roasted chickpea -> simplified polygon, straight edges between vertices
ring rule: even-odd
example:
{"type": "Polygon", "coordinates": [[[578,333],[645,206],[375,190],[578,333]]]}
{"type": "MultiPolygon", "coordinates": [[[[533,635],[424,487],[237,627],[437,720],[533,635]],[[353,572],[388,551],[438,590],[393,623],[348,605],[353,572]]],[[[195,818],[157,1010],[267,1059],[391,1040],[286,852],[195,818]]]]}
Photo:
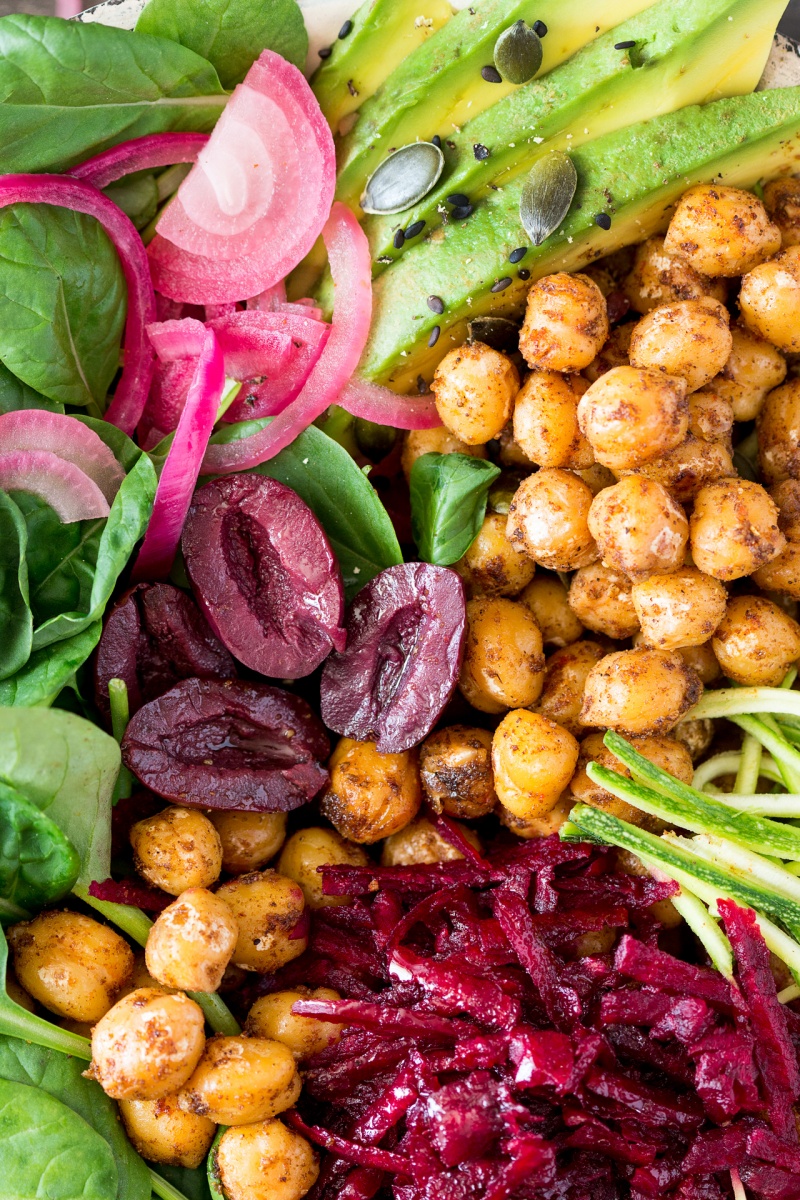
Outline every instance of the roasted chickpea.
{"type": "Polygon", "coordinates": [[[764,186],[764,204],[772,220],[780,230],[782,249],[800,243],[800,181],[793,177],[771,181],[764,186]]]}
{"type": "Polygon", "coordinates": [[[800,296],[800,246],[793,245],[782,251],[771,261],[757,266],[742,278],[739,300],[742,321],[748,329],[785,353],[797,353],[800,349],[800,329],[796,317],[800,296]]]}
{"type": "Polygon", "coordinates": [[[522,451],[514,439],[513,430],[513,419],[506,424],[496,440],[498,444],[497,459],[504,468],[515,470],[521,470],[527,474],[533,469],[534,465],[522,451]]]}
{"type": "Polygon", "coordinates": [[[678,204],[664,240],[665,249],[683,253],[695,269],[711,277],[731,277],[741,275],[775,254],[780,246],[780,230],[771,221],[762,202],[750,192],[718,184],[699,184],[685,192],[678,204]]]}
{"type": "Polygon", "coordinates": [[[602,375],[614,368],[629,365],[630,361],[630,345],[634,327],[633,323],[615,326],[610,332],[607,340],[594,360],[584,369],[583,374],[590,383],[594,383],[602,375]]]}
{"type": "Polygon", "coordinates": [[[468,596],[472,597],[511,596],[516,595],[534,578],[535,564],[528,555],[519,551],[508,539],[506,532],[507,517],[499,513],[491,512],[485,516],[481,529],[465,555],[453,567],[463,579],[468,596]]]}
{"type": "Polygon", "coordinates": [[[648,239],[637,247],[634,265],[624,283],[624,292],[635,312],[645,314],[662,305],[709,296],[723,302],[726,297],[726,288],[723,280],[713,279],[697,270],[684,254],[665,248],[663,237],[657,236],[648,239]]]}
{"type": "Polygon", "coordinates": [[[608,487],[613,485],[617,480],[617,476],[606,467],[596,462],[591,468],[575,472],[586,484],[590,489],[593,496],[608,487]]]}
{"type": "MultiPolygon", "coordinates": [[[[649,914],[665,928],[670,929],[678,927],[683,919],[671,900],[656,901],[644,911],[649,914]]],[[[618,868],[628,875],[647,877],[651,874],[637,856],[628,851],[618,850],[616,855],[618,868]]]]}
{"type": "Polygon", "coordinates": [[[698,762],[710,747],[715,731],[714,721],[707,719],[686,719],[679,722],[671,732],[674,739],[684,745],[694,764],[698,762]]]}
{"type": "Polygon", "coordinates": [[[572,734],[552,720],[523,708],[507,714],[497,727],[493,738],[492,757],[496,788],[501,804],[514,815],[525,820],[542,817],[554,808],[572,776],[578,756],[578,743],[572,734]]]}
{"type": "Polygon", "coordinates": [[[304,1061],[329,1046],[339,1041],[343,1025],[293,1014],[292,1009],[295,1002],[306,999],[336,1001],[341,998],[336,991],[326,988],[299,988],[295,990],[275,992],[259,998],[250,1009],[245,1026],[245,1034],[250,1037],[273,1040],[287,1046],[297,1061],[304,1061]]]}
{"type": "Polygon", "coordinates": [[[530,609],[540,629],[544,646],[550,645],[559,648],[577,641],[583,632],[583,627],[576,614],[569,605],[567,589],[558,576],[542,575],[534,579],[519,596],[519,600],[530,609]]]}
{"type": "Polygon", "coordinates": [[[604,649],[595,642],[583,640],[557,651],[546,662],[543,691],[536,711],[562,726],[575,736],[580,736],[584,729],[580,717],[585,683],[589,672],[604,655],[604,649]]]}
{"type": "Polygon", "coordinates": [[[554,371],[532,371],[516,397],[513,419],[514,439],[531,462],[545,467],[588,468],[594,461],[594,453],[578,427],[577,411],[578,401],[589,385],[578,375],[567,376],[554,371]]]}
{"type": "MultiPolygon", "coordinates": [[[[632,777],[629,769],[604,745],[602,733],[592,733],[583,739],[576,771],[570,783],[570,792],[574,800],[606,811],[622,820],[659,833],[665,827],[662,822],[616,796],[588,777],[587,768],[591,761],[612,770],[626,778],[632,777]]],[[[684,783],[691,784],[693,777],[693,763],[686,747],[674,738],[659,736],[634,736],[629,739],[635,750],[657,766],[673,775],[684,783]]]]}
{"type": "Polygon", "coordinates": [[[362,844],[370,844],[401,830],[417,815],[421,802],[421,786],[416,752],[410,751],[394,754],[379,754],[374,742],[363,742],[341,738],[330,760],[331,782],[321,801],[321,811],[345,839],[362,844]]]}
{"type": "Polygon", "coordinates": [[[633,636],[639,628],[639,622],[631,596],[632,582],[627,575],[599,562],[583,568],[573,574],[568,595],[570,607],[587,628],[615,639],[623,639],[633,636]]]}
{"type": "Polygon", "coordinates": [[[612,728],[626,733],[651,734],[668,732],[700,698],[704,687],[696,674],[688,668],[680,655],[674,652],[637,648],[606,655],[590,672],[586,682],[581,718],[585,725],[612,728]]]}
{"type": "Polygon", "coordinates": [[[155,1100],[139,1100],[131,1099],[119,1101],[120,1115],[127,1134],[139,1154],[148,1161],[193,1169],[204,1163],[217,1129],[215,1123],[206,1117],[185,1112],[178,1107],[176,1095],[169,1095],[155,1100]]]}
{"type": "Polygon", "coordinates": [[[497,799],[495,791],[491,763],[491,733],[479,728],[455,725],[431,734],[420,747],[420,773],[423,790],[428,801],[435,812],[462,819],[473,819],[486,815],[494,809],[497,799]]]}
{"type": "Polygon", "coordinates": [[[741,578],[777,557],[785,545],[785,539],[777,525],[778,509],[764,488],[749,480],[736,478],[718,480],[705,485],[697,494],[690,523],[690,548],[695,565],[704,573],[724,581],[741,578]]]}
{"type": "Polygon", "coordinates": [[[632,590],[632,599],[641,627],[641,645],[666,650],[677,649],[684,646],[698,646],[707,642],[717,628],[724,615],[727,601],[727,593],[722,583],[692,567],[684,567],[669,575],[650,577],[635,583],[632,590]]]}
{"type": "Polygon", "coordinates": [[[228,874],[240,874],[259,869],[278,853],[285,839],[287,818],[284,812],[249,812],[230,810],[218,810],[208,814],[220,838],[222,854],[222,867],[228,874]]]}
{"type": "Polygon", "coordinates": [[[159,914],[149,932],[145,951],[147,968],[159,984],[188,991],[214,992],[218,989],[237,942],[238,929],[229,907],[224,901],[205,889],[193,888],[183,892],[181,896],[159,914]]]}
{"type": "MultiPolygon", "coordinates": [[[[461,851],[443,837],[432,822],[425,818],[418,818],[404,829],[385,840],[380,861],[383,866],[404,866],[461,860],[464,856],[461,851]]],[[[473,830],[459,822],[455,822],[462,835],[477,851],[481,851],[480,841],[473,830]]]]}
{"type": "Polygon", "coordinates": [[[730,401],[734,420],[742,422],[754,419],[760,411],[768,393],[784,381],[787,371],[786,361],[778,349],[756,333],[737,324],[731,328],[732,344],[731,352],[720,373],[711,383],[710,390],[730,401]]]}
{"type": "Polygon", "coordinates": [[[273,870],[248,873],[225,883],[215,893],[229,907],[238,928],[238,935],[232,958],[234,964],[244,969],[264,973],[275,971],[303,953],[307,945],[307,936],[300,925],[305,909],[303,893],[295,882],[273,870]]]}
{"type": "Polygon", "coordinates": [[[38,1002],[57,1015],[81,1022],[96,1022],[107,1013],[133,971],[133,954],[126,942],[113,930],[86,916],[66,911],[47,911],[30,920],[13,925],[6,931],[16,976],[23,988],[38,1002]]]}
{"type": "Polygon", "coordinates": [[[688,539],[689,527],[685,514],[663,485],[637,474],[626,477],[594,498],[588,517],[589,529],[595,539],[604,562],[635,580],[645,578],[651,574],[668,574],[682,565],[688,539]]]}
{"type": "Polygon", "coordinates": [[[680,444],[686,435],[688,427],[688,405],[685,380],[663,375],[657,371],[630,366],[613,368],[600,377],[581,398],[578,407],[578,421],[593,450],[598,462],[615,472],[638,467],[680,444]]]}
{"type": "Polygon", "coordinates": [[[467,632],[459,686],[467,701],[482,712],[500,713],[509,708],[533,705],[538,700],[543,684],[544,659],[541,634],[531,613],[524,605],[505,599],[468,601],[467,606],[467,632]]]}
{"type": "Polygon", "coordinates": [[[178,895],[190,888],[207,888],[217,880],[222,868],[222,848],[219,835],[209,818],[197,809],[170,806],[159,813],[136,823],[131,827],[130,836],[136,869],[148,882],[172,895],[178,895]]]}
{"type": "Polygon", "coordinates": [[[598,353],[608,337],[609,327],[606,303],[602,293],[595,283],[585,275],[559,273],[539,279],[529,291],[525,316],[520,335],[520,352],[530,368],[576,373],[589,365],[598,353]]]}
{"type": "Polygon", "coordinates": [[[469,445],[484,445],[500,433],[511,415],[513,402],[520,386],[519,372],[509,358],[481,342],[472,342],[451,350],[438,365],[431,385],[438,413],[444,425],[458,438],[469,445]]]}
{"type": "Polygon", "coordinates": [[[718,390],[716,380],[713,386],[692,393],[689,397],[689,434],[704,441],[721,444],[729,453],[731,449],[732,429],[734,419],[733,406],[730,400],[718,390]]]}
{"type": "Polygon", "coordinates": [[[36,1005],[33,999],[27,991],[21,986],[13,973],[8,969],[5,984],[5,989],[8,996],[15,1004],[29,1012],[35,1013],[36,1009],[36,1005]]]}
{"type": "Polygon", "coordinates": [[[800,658],[800,624],[789,616],[775,603],[765,597],[736,596],[729,601],[725,615],[712,641],[713,649],[724,673],[735,682],[749,686],[778,686],[791,665],[800,658]]]}
{"type": "Polygon", "coordinates": [[[183,994],[171,995],[157,989],[141,988],[120,999],[94,1028],[92,1036],[92,1064],[86,1074],[97,1081],[107,1094],[116,1099],[154,1100],[177,1092],[191,1075],[202,1054],[205,1041],[203,1012],[195,1002],[183,994]]]}
{"type": "Polygon", "coordinates": [[[186,1112],[204,1116],[222,1125],[245,1125],[268,1119],[292,1106],[300,1096],[301,1084],[292,1051],[280,1042],[260,1037],[216,1035],[207,1041],[202,1057],[177,1097],[179,1107],[186,1112]]]}
{"type": "Polygon", "coordinates": [[[409,431],[406,435],[402,451],[401,464],[406,480],[410,479],[411,470],[415,461],[424,454],[431,453],[443,454],[458,453],[482,459],[488,457],[485,446],[466,445],[443,425],[430,429],[409,431]]]}
{"type": "Polygon", "coordinates": [[[316,1181],[319,1171],[317,1154],[305,1138],[287,1128],[279,1119],[266,1122],[230,1128],[223,1134],[215,1154],[216,1166],[224,1193],[228,1200],[302,1200],[316,1181]]]}
{"type": "Polygon", "coordinates": [[[721,302],[708,297],[698,299],[681,301],[654,309],[640,320],[633,331],[630,347],[630,363],[635,367],[659,371],[671,377],[681,377],[685,382],[688,393],[704,386],[720,372],[731,354],[732,344],[728,312],[721,302]]]}
{"type": "Polygon", "coordinates": [[[789,543],[800,543],[800,480],[788,479],[776,484],[769,489],[769,493],[778,508],[778,525],[789,543]]]}
{"type": "Polygon", "coordinates": [[[601,956],[609,953],[617,940],[617,930],[612,927],[605,927],[598,930],[591,930],[578,935],[573,942],[573,949],[576,959],[601,956]]]}
{"type": "Polygon", "coordinates": [[[574,805],[574,798],[566,791],[557,801],[553,808],[543,816],[527,819],[516,816],[509,810],[500,805],[498,813],[500,823],[517,836],[524,839],[544,838],[556,834],[569,818],[570,811],[574,805]]]}
{"type": "Polygon", "coordinates": [[[326,896],[322,890],[322,880],[318,867],[338,865],[363,866],[370,860],[360,846],[346,840],[335,830],[319,827],[308,827],[293,834],[286,843],[278,863],[280,873],[298,884],[302,890],[308,908],[315,909],[349,903],[349,898],[344,896],[326,896]]]}
{"type": "Polygon", "coordinates": [[[752,580],[760,589],[796,600],[800,600],[800,543],[788,543],[783,551],[769,563],[752,574],[752,580]]]}
{"type": "Polygon", "coordinates": [[[763,477],[768,484],[778,483],[789,478],[800,479],[800,379],[795,378],[768,394],[757,421],[759,452],[759,463],[763,477]]]}
{"type": "Polygon", "coordinates": [[[554,570],[569,571],[588,564],[598,557],[596,546],[588,528],[588,515],[593,496],[589,487],[572,472],[556,468],[544,468],[520,484],[509,509],[507,533],[512,544],[525,551],[541,566],[554,570]]]}
{"type": "Polygon", "coordinates": [[[690,647],[681,647],[677,651],[688,667],[695,672],[706,687],[721,677],[721,671],[710,640],[700,646],[690,647]]]}
{"type": "Polygon", "coordinates": [[[133,973],[125,986],[119,994],[118,1000],[136,990],[143,988],[149,988],[169,993],[179,989],[172,989],[161,984],[148,972],[144,951],[139,951],[134,956],[133,973]]]}
{"type": "Polygon", "coordinates": [[[711,442],[689,434],[680,445],[663,456],[649,462],[637,469],[636,474],[663,485],[678,504],[688,504],[706,484],[718,480],[736,475],[730,450],[719,442],[711,442]]]}

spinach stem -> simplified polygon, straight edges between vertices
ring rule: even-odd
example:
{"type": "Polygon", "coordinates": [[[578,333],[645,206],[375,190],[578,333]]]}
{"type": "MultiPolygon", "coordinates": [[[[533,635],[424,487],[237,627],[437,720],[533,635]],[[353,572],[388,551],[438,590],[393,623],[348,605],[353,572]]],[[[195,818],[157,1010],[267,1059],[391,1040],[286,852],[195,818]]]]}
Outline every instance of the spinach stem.
{"type": "Polygon", "coordinates": [[[151,1185],[154,1194],[164,1200],[186,1200],[186,1196],[182,1192],[156,1172],[150,1168],[151,1185]]]}
{"type": "MultiPolygon", "coordinates": [[[[113,735],[118,744],[122,742],[130,717],[128,691],[126,683],[122,679],[114,678],[109,681],[108,687],[110,711],[113,735]]],[[[113,805],[121,799],[130,797],[133,789],[133,775],[126,766],[122,764],[116,781],[113,798],[113,805]]]]}

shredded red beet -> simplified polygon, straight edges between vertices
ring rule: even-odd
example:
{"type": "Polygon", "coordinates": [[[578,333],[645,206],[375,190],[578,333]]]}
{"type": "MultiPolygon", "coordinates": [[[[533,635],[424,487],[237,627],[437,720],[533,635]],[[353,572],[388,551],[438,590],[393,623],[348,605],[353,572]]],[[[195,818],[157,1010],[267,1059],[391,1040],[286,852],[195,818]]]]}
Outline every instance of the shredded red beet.
{"type": "Polygon", "coordinates": [[[88,890],[90,895],[97,899],[108,902],[137,907],[147,912],[161,912],[173,901],[173,897],[157,889],[152,889],[137,883],[117,882],[110,878],[103,881],[94,881],[89,884],[88,890]]]}

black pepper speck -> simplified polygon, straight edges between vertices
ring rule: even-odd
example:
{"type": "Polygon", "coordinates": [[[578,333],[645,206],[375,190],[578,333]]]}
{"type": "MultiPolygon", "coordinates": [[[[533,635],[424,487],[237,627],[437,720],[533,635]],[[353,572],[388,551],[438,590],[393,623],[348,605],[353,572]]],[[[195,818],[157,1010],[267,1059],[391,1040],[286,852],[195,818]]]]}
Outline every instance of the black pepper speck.
{"type": "Polygon", "coordinates": [[[530,280],[530,270],[526,268],[523,268],[518,271],[518,278],[524,281],[530,280]]]}

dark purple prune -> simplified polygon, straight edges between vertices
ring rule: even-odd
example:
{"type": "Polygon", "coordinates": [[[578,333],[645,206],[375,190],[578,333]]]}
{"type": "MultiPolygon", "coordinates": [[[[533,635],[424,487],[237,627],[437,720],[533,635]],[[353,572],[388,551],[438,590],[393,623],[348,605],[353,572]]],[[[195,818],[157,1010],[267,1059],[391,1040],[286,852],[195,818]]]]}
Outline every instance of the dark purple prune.
{"type": "Polygon", "coordinates": [[[184,805],[248,811],[291,811],[313,798],[330,779],[322,763],[329,754],[329,741],[319,720],[304,700],[283,690],[262,684],[235,681],[223,682],[186,679],[159,698],[140,708],[130,721],[122,743],[123,761],[144,785],[166,799],[184,805]]]}
{"type": "Polygon", "coordinates": [[[347,648],[327,659],[321,682],[322,720],[330,729],[354,739],[375,741],[380,753],[396,753],[414,746],[428,734],[452,694],[458,680],[466,623],[464,592],[460,578],[453,570],[424,563],[411,563],[388,568],[371,580],[352,602],[346,622],[347,648]]]}
{"type": "Polygon", "coordinates": [[[193,677],[223,679],[236,678],[237,672],[233,658],[214,634],[190,595],[167,583],[142,583],[125,594],[107,617],[95,660],[95,698],[98,709],[110,726],[108,683],[111,678],[120,678],[127,684],[130,713],[169,690],[180,680],[193,677]]]}
{"type": "Polygon", "coordinates": [[[275,678],[297,679],[313,672],[334,648],[344,648],[344,631],[341,627],[344,603],[341,573],[324,531],[309,507],[286,485],[257,474],[238,474],[216,479],[196,491],[183,532],[182,547],[190,580],[206,618],[236,659],[261,674],[275,678]]]}

